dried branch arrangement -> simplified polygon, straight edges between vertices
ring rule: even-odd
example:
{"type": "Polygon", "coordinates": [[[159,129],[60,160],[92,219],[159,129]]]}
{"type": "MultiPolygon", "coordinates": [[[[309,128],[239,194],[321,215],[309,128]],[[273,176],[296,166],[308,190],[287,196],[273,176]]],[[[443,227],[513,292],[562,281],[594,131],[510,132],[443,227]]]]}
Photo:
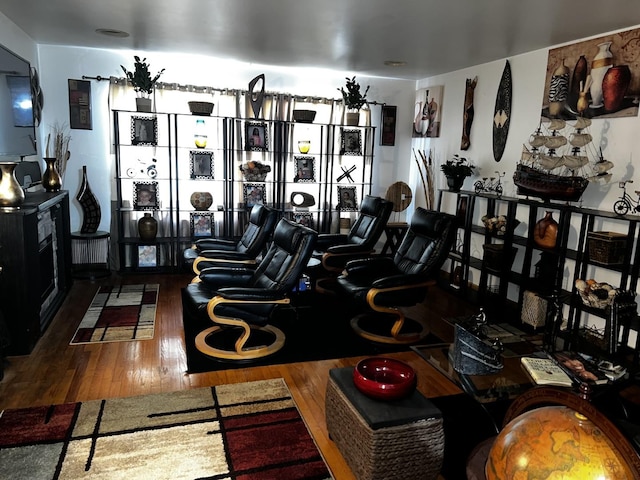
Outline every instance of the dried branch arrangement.
{"type": "Polygon", "coordinates": [[[47,134],[46,149],[46,156],[50,158],[55,156],[56,160],[56,168],[62,179],[64,179],[67,164],[70,157],[69,144],[71,137],[67,130],[66,125],[61,125],[57,123],[52,127],[52,133],[47,134]]]}

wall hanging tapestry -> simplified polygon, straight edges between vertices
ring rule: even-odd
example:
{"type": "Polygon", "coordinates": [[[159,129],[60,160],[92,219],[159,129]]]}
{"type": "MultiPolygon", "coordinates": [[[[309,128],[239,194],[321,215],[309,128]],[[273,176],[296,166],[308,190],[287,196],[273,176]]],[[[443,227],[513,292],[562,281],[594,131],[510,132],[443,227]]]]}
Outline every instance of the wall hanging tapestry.
{"type": "Polygon", "coordinates": [[[150,339],[154,337],[154,331],[157,301],[159,289],[159,284],[140,284],[132,285],[101,286],[96,294],[82,320],[70,344],[79,344],[150,339]]]}

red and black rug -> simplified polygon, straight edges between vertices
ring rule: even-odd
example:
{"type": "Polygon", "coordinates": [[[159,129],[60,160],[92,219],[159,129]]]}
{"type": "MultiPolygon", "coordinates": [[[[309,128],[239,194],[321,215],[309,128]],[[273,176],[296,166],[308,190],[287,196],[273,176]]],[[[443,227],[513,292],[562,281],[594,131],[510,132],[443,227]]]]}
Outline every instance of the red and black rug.
{"type": "Polygon", "coordinates": [[[275,480],[330,479],[331,476],[282,378],[160,394],[20,409],[6,410],[0,415],[0,461],[2,478],[23,479],[128,479],[193,479],[275,480]]]}

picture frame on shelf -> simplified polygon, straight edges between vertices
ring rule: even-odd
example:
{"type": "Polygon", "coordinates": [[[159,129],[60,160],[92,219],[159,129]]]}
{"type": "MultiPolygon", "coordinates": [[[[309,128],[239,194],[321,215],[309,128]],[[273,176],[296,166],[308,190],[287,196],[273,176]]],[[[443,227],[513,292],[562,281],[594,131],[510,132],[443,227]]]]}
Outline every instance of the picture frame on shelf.
{"type": "Polygon", "coordinates": [[[159,208],[158,191],[158,182],[152,181],[148,182],[133,182],[133,206],[134,210],[154,210],[159,208]]]}
{"type": "Polygon", "coordinates": [[[302,225],[313,229],[314,227],[313,214],[306,212],[297,212],[293,214],[293,221],[302,225]]]}
{"type": "Polygon", "coordinates": [[[362,148],[361,131],[358,129],[342,129],[341,142],[340,155],[362,155],[362,148]]]}
{"type": "Polygon", "coordinates": [[[309,182],[311,183],[316,182],[315,173],[315,157],[311,156],[294,156],[294,163],[295,171],[294,182],[309,182]]]}
{"type": "Polygon", "coordinates": [[[215,166],[214,159],[214,154],[212,151],[198,150],[190,150],[190,178],[198,180],[215,180],[215,175],[214,171],[215,166]]]}
{"type": "Polygon", "coordinates": [[[191,212],[190,217],[191,233],[194,238],[207,237],[213,236],[213,212],[207,212],[199,211],[197,212],[191,212]]]}
{"type": "Polygon", "coordinates": [[[245,151],[265,151],[268,149],[268,145],[267,124],[262,122],[245,122],[245,151]]]}
{"type": "Polygon", "coordinates": [[[249,183],[245,183],[243,186],[243,190],[244,204],[246,209],[251,209],[255,205],[260,204],[260,205],[264,204],[265,198],[265,186],[262,184],[249,183]]]}
{"type": "Polygon", "coordinates": [[[157,245],[137,245],[137,266],[141,268],[152,268],[157,267],[158,261],[157,249],[157,245]]]}
{"type": "Polygon", "coordinates": [[[356,190],[356,186],[337,186],[338,192],[338,200],[337,209],[341,211],[357,211],[358,207],[357,205],[356,190]]]}
{"type": "Polygon", "coordinates": [[[157,146],[158,142],[158,125],[156,117],[151,117],[133,116],[131,119],[131,141],[132,145],[142,145],[157,146]]]}

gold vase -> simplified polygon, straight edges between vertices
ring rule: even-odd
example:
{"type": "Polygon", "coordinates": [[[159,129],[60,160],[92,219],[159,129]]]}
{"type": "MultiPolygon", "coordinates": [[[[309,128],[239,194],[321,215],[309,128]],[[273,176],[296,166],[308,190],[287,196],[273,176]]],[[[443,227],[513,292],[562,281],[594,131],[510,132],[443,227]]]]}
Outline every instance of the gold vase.
{"type": "Polygon", "coordinates": [[[42,179],[42,183],[45,190],[49,192],[56,192],[60,190],[62,185],[62,180],[60,175],[57,170],[56,165],[57,158],[53,157],[43,157],[46,164],[46,168],[43,174],[42,179]]]}
{"type": "Polygon", "coordinates": [[[553,217],[551,211],[547,211],[544,217],[535,224],[533,235],[534,242],[539,246],[545,248],[555,248],[557,239],[558,229],[558,224],[553,217]]]}
{"type": "Polygon", "coordinates": [[[0,162],[0,207],[18,207],[25,201],[25,194],[15,176],[16,162],[0,162]]]}

